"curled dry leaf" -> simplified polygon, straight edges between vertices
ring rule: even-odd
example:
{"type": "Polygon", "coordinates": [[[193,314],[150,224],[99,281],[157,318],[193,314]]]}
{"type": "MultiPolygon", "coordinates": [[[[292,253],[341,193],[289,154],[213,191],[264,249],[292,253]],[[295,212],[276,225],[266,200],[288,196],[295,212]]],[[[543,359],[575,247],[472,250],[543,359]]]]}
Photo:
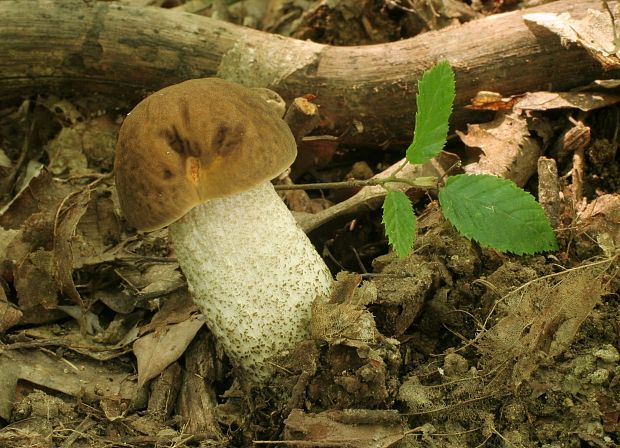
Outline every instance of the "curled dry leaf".
{"type": "MultiPolygon", "coordinates": [[[[52,346],[58,347],[63,350],[69,350],[94,360],[101,361],[109,361],[126,354],[131,351],[130,345],[137,336],[137,330],[131,328],[125,331],[125,338],[115,343],[100,341],[101,336],[93,337],[81,332],[79,327],[75,321],[64,323],[60,332],[56,323],[35,326],[22,330],[20,336],[27,340],[31,341],[34,346],[43,341],[52,346]]],[[[82,311],[76,306],[72,307],[67,307],[66,314],[75,314],[82,311]]],[[[99,319],[94,313],[90,312],[86,318],[93,321],[92,325],[97,325],[94,322],[99,319]]]]}
{"type": "Polygon", "coordinates": [[[86,211],[92,190],[88,187],[80,191],[76,194],[70,195],[58,211],[57,218],[54,227],[54,245],[53,252],[54,256],[53,260],[55,272],[55,277],[60,291],[66,295],[76,304],[83,306],[83,301],[75,286],[73,279],[73,263],[72,240],[76,227],[78,223],[86,211]]]}
{"type": "Polygon", "coordinates": [[[341,272],[337,276],[333,291],[330,298],[322,297],[316,297],[312,307],[312,315],[310,324],[311,334],[314,339],[325,340],[329,341],[340,338],[348,338],[363,341],[373,341],[377,335],[373,315],[365,309],[364,305],[373,302],[376,298],[376,287],[370,282],[361,283],[361,277],[357,274],[341,272]]]}
{"type": "Polygon", "coordinates": [[[476,125],[468,125],[467,133],[456,131],[462,141],[469,147],[481,149],[483,153],[479,161],[465,166],[464,170],[468,173],[475,174],[486,173],[510,179],[518,185],[523,186],[536,171],[538,158],[541,154],[541,149],[539,144],[530,134],[527,121],[520,112],[515,111],[509,114],[500,113],[492,122],[476,125]]]}
{"type": "Polygon", "coordinates": [[[12,327],[18,323],[23,313],[8,301],[3,287],[0,284],[0,334],[2,334],[12,327]]]}
{"type": "Polygon", "coordinates": [[[579,218],[584,224],[583,230],[589,235],[594,238],[606,255],[611,257],[618,253],[620,246],[620,195],[616,194],[607,194],[599,197],[587,205],[587,207],[579,214],[579,218]]]}

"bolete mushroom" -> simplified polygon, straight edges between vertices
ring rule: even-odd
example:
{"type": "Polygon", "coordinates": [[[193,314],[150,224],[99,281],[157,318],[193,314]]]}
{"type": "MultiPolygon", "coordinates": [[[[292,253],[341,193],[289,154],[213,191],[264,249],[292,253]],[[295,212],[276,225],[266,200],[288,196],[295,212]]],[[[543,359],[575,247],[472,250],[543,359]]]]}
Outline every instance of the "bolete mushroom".
{"type": "Polygon", "coordinates": [[[329,270],[274,189],[270,181],[288,167],[296,156],[295,139],[284,122],[253,90],[215,77],[188,81],[167,87],[144,99],[129,113],[121,127],[116,148],[115,168],[116,184],[121,208],[128,223],[140,230],[149,231],[167,226],[181,268],[187,280],[192,297],[204,315],[207,323],[244,379],[259,382],[266,380],[274,372],[274,360],[307,336],[312,302],[319,295],[327,295],[333,283],[329,270]]]}

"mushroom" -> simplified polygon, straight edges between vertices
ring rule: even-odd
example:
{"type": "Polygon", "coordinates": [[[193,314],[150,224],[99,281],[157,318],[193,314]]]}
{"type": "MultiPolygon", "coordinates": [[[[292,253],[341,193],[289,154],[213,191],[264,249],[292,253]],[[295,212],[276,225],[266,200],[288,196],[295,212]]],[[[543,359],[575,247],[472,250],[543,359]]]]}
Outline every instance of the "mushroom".
{"type": "Polygon", "coordinates": [[[144,99],[128,114],[120,130],[116,149],[115,174],[120,206],[128,223],[139,230],[148,231],[168,226],[169,234],[194,301],[204,315],[207,325],[222,345],[234,366],[245,381],[263,382],[273,374],[275,359],[307,337],[312,303],[317,296],[329,294],[333,280],[327,267],[272,186],[270,180],[290,166],[296,156],[295,140],[285,122],[251,89],[215,77],[187,81],[167,87],[144,99]]]}

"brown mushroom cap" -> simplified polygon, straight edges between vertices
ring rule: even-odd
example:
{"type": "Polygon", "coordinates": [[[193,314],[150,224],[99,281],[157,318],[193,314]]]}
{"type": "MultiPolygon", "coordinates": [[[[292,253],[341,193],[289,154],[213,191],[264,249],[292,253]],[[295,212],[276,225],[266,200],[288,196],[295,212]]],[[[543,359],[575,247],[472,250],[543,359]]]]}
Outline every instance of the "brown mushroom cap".
{"type": "Polygon", "coordinates": [[[160,90],[141,101],[127,116],[120,130],[116,148],[115,165],[116,185],[122,210],[129,224],[141,230],[154,230],[165,226],[179,219],[192,208],[209,199],[221,197],[247,190],[278,175],[292,163],[296,156],[295,140],[288,127],[258,95],[243,86],[218,78],[207,78],[186,81],[160,90]]]}

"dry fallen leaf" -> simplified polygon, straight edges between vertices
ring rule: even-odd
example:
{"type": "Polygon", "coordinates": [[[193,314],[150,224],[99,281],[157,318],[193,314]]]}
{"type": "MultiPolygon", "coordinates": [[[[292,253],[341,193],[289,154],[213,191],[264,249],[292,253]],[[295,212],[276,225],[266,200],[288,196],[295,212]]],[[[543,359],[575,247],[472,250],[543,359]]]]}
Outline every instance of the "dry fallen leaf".
{"type": "Polygon", "coordinates": [[[468,173],[486,173],[510,179],[518,185],[523,186],[536,171],[538,158],[541,154],[540,144],[530,135],[527,121],[519,111],[508,114],[501,113],[491,122],[473,125],[468,125],[467,133],[456,131],[463,142],[469,147],[481,149],[483,153],[479,161],[465,166],[464,170],[468,173]]]}
{"type": "MultiPolygon", "coordinates": [[[[97,361],[109,361],[131,352],[131,345],[137,336],[137,331],[134,327],[126,329],[124,339],[116,343],[104,342],[100,342],[101,336],[93,337],[81,332],[77,322],[65,322],[62,327],[63,331],[59,331],[57,323],[33,326],[23,330],[19,333],[21,338],[32,340],[34,344],[44,341],[49,344],[55,346],[80,354],[97,361]]],[[[86,317],[90,319],[97,319],[97,316],[91,312],[86,317]]],[[[80,312],[79,307],[73,307],[75,312],[80,312]]],[[[73,312],[72,310],[64,311],[68,314],[73,312]]]]}
{"type": "Polygon", "coordinates": [[[193,300],[187,288],[181,288],[165,296],[165,300],[161,300],[156,299],[157,311],[149,323],[141,325],[140,332],[141,336],[152,331],[155,331],[166,326],[183,322],[187,320],[193,315],[197,313],[198,309],[193,300]]]}
{"type": "Polygon", "coordinates": [[[22,316],[22,312],[9,302],[8,301],[4,289],[0,284],[0,335],[2,334],[12,327],[17,324],[22,316]]]}
{"type": "Polygon", "coordinates": [[[47,389],[57,391],[83,400],[87,402],[102,400],[106,398],[124,401],[126,410],[129,403],[135,399],[137,394],[136,384],[131,369],[122,365],[108,362],[104,364],[84,358],[74,362],[67,358],[55,356],[39,350],[5,350],[0,352],[0,418],[11,421],[12,404],[15,398],[15,392],[18,381],[22,380],[47,389]]]}
{"type": "Polygon", "coordinates": [[[471,99],[471,104],[464,107],[468,109],[475,110],[490,110],[495,111],[512,109],[514,105],[524,95],[514,95],[507,98],[503,98],[502,95],[496,92],[486,91],[479,91],[474,98],[471,99]]]}
{"type": "Polygon", "coordinates": [[[75,231],[76,226],[86,211],[91,194],[91,189],[88,186],[76,194],[69,195],[58,212],[57,219],[54,224],[54,237],[53,260],[55,272],[55,276],[59,290],[70,298],[74,303],[84,307],[84,303],[77,289],[73,280],[73,262],[72,241],[75,231]]]}
{"type": "Polygon", "coordinates": [[[358,448],[387,448],[394,445],[403,439],[404,435],[402,416],[393,410],[369,410],[365,409],[353,410],[339,410],[327,411],[316,414],[305,414],[301,409],[294,409],[285,422],[285,440],[289,440],[293,446],[295,441],[301,442],[299,446],[312,446],[308,443],[314,443],[318,446],[354,446],[358,448]]]}
{"type": "Polygon", "coordinates": [[[376,329],[373,316],[364,306],[376,298],[376,288],[372,282],[361,283],[361,275],[344,272],[339,272],[331,297],[317,297],[313,303],[310,330],[313,339],[330,341],[340,338],[348,338],[368,342],[374,341],[376,335],[376,329]]]}
{"type": "Polygon", "coordinates": [[[523,110],[532,110],[541,111],[564,108],[575,108],[584,111],[589,111],[617,104],[620,100],[620,95],[616,93],[580,91],[582,92],[531,92],[526,94],[516,102],[515,108],[523,110]]]}
{"type": "Polygon", "coordinates": [[[108,114],[92,117],[84,117],[75,105],[66,99],[61,99],[51,96],[47,98],[39,98],[38,104],[52,113],[56,122],[62,126],[59,132],[44,146],[48,156],[47,170],[56,175],[72,175],[89,174],[93,168],[104,171],[110,171],[112,167],[113,156],[119,124],[108,114]]]}
{"type": "Polygon", "coordinates": [[[59,182],[53,179],[50,173],[44,169],[40,169],[28,182],[0,212],[0,226],[6,229],[17,229],[32,215],[36,213],[42,213],[49,215],[53,218],[54,213],[61,201],[77,189],[67,182],[59,182]]]}
{"type": "Polygon", "coordinates": [[[142,387],[146,382],[160,374],[165,368],[180,357],[191,342],[198,331],[204,325],[204,320],[202,315],[195,315],[184,321],[177,324],[163,327],[136,340],[133,346],[134,353],[137,359],[138,365],[138,381],[139,387],[142,387]]]}
{"type": "Polygon", "coordinates": [[[22,310],[26,310],[40,306],[44,308],[50,309],[54,308],[57,304],[58,295],[53,272],[53,257],[51,252],[40,249],[30,253],[15,266],[14,273],[14,283],[19,305],[22,310]]]}
{"type": "Polygon", "coordinates": [[[501,303],[501,307],[506,313],[495,326],[484,333],[479,342],[479,349],[482,355],[481,364],[486,371],[492,372],[500,366],[508,367],[514,386],[528,380],[544,359],[550,359],[563,353],[571,344],[580,326],[598,302],[605,291],[604,278],[600,264],[595,263],[572,269],[548,278],[542,278],[529,282],[507,294],[501,303]]]}
{"type": "Polygon", "coordinates": [[[594,200],[579,214],[579,218],[584,224],[583,230],[595,240],[607,256],[611,257],[617,254],[620,249],[620,195],[616,194],[607,194],[599,197],[594,200]]]}

